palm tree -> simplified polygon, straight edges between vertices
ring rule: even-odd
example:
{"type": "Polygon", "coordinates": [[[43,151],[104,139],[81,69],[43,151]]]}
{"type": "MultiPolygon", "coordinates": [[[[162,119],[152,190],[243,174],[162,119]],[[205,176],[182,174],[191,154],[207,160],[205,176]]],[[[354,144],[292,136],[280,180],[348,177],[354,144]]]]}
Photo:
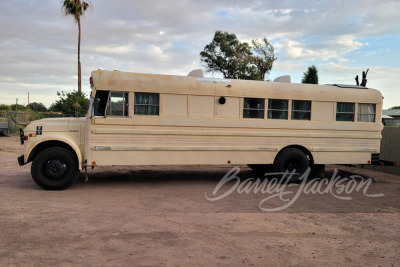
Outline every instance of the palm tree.
{"type": "Polygon", "coordinates": [[[79,32],[78,39],[78,92],[81,93],[81,72],[80,53],[81,31],[81,16],[83,16],[86,10],[92,7],[91,3],[87,1],[81,0],[63,0],[62,3],[62,9],[65,15],[73,15],[75,19],[75,21],[78,25],[79,32]]]}

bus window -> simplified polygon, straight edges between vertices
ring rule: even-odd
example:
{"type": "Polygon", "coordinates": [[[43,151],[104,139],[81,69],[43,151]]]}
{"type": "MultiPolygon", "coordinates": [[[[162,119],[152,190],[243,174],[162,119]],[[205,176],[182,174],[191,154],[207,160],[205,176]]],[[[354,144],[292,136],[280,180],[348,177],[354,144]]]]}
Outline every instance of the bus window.
{"type": "Polygon", "coordinates": [[[354,121],[355,105],[355,103],[351,103],[339,102],[337,104],[336,117],[336,121],[354,121]]]}
{"type": "Polygon", "coordinates": [[[268,119],[283,119],[287,120],[288,118],[288,100],[274,99],[269,99],[268,102],[268,119]]]}
{"type": "Polygon", "coordinates": [[[128,93],[122,92],[111,92],[110,95],[106,110],[106,116],[128,117],[128,93]]]}
{"type": "Polygon", "coordinates": [[[109,91],[96,91],[96,93],[93,106],[93,116],[105,116],[105,112],[108,99],[109,95],[109,91]]]}
{"type": "Polygon", "coordinates": [[[134,114],[139,115],[159,115],[159,94],[157,93],[147,93],[135,92],[135,95],[134,114]]]}
{"type": "Polygon", "coordinates": [[[358,116],[357,120],[360,122],[375,122],[376,106],[375,104],[358,104],[358,116]]]}
{"type": "Polygon", "coordinates": [[[292,101],[292,106],[291,119],[294,120],[311,120],[311,101],[295,100],[292,101]]]}
{"type": "Polygon", "coordinates": [[[244,98],[243,118],[254,118],[263,119],[264,117],[265,103],[265,99],[255,98],[244,98]]]}

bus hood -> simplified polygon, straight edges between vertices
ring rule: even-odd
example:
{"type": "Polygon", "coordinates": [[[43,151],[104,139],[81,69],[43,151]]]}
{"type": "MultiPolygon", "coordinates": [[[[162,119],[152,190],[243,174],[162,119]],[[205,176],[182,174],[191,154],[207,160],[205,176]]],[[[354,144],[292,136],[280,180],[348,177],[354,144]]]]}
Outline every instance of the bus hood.
{"type": "Polygon", "coordinates": [[[73,117],[74,118],[50,118],[33,121],[28,125],[26,127],[24,131],[27,132],[36,132],[39,125],[40,128],[41,126],[41,131],[44,132],[64,132],[68,131],[69,125],[83,124],[85,122],[86,118],[86,117],[81,118],[77,118],[73,117]]]}

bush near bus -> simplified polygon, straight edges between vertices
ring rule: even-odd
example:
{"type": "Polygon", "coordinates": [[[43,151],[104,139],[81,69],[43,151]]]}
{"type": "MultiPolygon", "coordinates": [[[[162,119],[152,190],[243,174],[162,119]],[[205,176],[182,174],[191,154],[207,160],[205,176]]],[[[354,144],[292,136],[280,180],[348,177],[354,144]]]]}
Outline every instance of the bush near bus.
{"type": "Polygon", "coordinates": [[[0,104],[0,110],[8,111],[11,110],[10,106],[5,104],[0,104]]]}
{"type": "Polygon", "coordinates": [[[29,109],[34,110],[32,111],[42,112],[46,112],[47,110],[46,106],[42,103],[33,102],[29,104],[29,109]]]}
{"type": "Polygon", "coordinates": [[[57,100],[50,106],[49,111],[56,112],[61,112],[64,114],[80,114],[80,115],[86,112],[87,112],[89,105],[89,99],[87,98],[85,93],[80,92],[73,90],[72,92],[68,92],[60,91],[62,92],[57,92],[57,94],[60,98],[61,99],[57,100]]]}

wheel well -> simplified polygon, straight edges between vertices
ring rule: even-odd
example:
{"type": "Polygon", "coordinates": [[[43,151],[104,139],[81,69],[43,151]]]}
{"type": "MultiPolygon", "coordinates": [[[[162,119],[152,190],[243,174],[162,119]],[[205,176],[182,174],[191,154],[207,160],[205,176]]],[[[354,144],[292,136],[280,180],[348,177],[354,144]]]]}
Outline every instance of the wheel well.
{"type": "Polygon", "coordinates": [[[275,158],[275,160],[278,156],[280,154],[285,150],[291,148],[295,148],[300,150],[308,156],[310,161],[310,166],[313,165],[314,165],[314,160],[312,155],[310,151],[306,148],[302,146],[298,145],[291,145],[283,148],[279,151],[275,158]]]}
{"type": "Polygon", "coordinates": [[[74,150],[71,146],[64,142],[60,141],[56,141],[52,140],[54,141],[46,141],[41,143],[34,147],[34,148],[30,154],[28,159],[27,162],[29,162],[33,161],[37,154],[45,149],[52,147],[60,147],[68,150],[72,152],[75,156],[75,159],[78,163],[78,158],[75,151],[74,150]]]}

